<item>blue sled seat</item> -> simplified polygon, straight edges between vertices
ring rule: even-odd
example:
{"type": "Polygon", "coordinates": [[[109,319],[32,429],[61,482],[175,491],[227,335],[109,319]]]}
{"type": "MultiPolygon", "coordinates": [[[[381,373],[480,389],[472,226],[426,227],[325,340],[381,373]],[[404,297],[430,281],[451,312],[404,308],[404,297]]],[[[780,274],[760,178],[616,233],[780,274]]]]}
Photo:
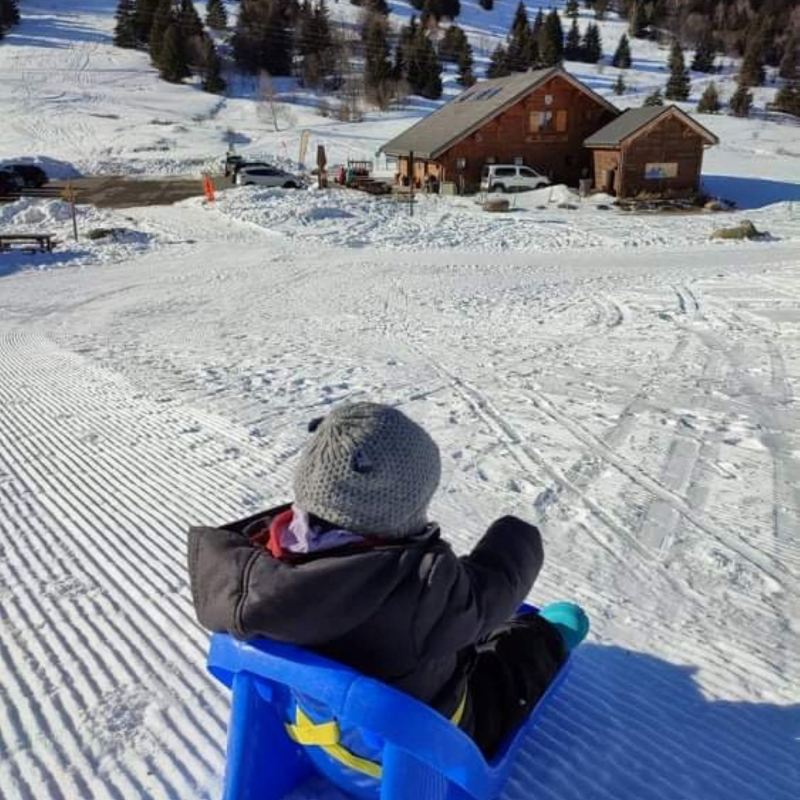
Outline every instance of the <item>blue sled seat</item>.
{"type": "Polygon", "coordinates": [[[571,662],[567,662],[527,720],[489,763],[471,739],[450,720],[414,698],[350,668],[297,647],[264,639],[242,642],[224,634],[213,635],[207,665],[212,674],[232,690],[232,707],[228,730],[227,761],[223,800],[279,800],[317,771],[347,794],[367,800],[492,800],[500,794],[523,740],[566,675],[571,662]]]}

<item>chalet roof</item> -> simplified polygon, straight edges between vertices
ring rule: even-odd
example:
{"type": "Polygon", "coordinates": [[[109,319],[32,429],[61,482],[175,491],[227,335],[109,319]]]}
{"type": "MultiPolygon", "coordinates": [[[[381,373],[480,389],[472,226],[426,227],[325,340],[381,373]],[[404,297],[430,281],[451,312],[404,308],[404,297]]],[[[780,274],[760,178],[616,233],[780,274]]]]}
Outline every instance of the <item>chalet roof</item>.
{"type": "Polygon", "coordinates": [[[618,147],[625,141],[643,130],[661,117],[676,113],[686,123],[692,127],[710,144],[719,144],[719,138],[697,122],[675,105],[667,106],[647,106],[625,110],[621,115],[593,134],[584,141],[585,147],[618,147]]]}
{"type": "Polygon", "coordinates": [[[406,155],[412,151],[420,158],[435,158],[538,87],[551,77],[559,75],[593,98],[597,102],[617,114],[616,107],[560,68],[554,67],[479,82],[465,91],[433,113],[424,118],[382,147],[382,151],[390,155],[406,155]]]}

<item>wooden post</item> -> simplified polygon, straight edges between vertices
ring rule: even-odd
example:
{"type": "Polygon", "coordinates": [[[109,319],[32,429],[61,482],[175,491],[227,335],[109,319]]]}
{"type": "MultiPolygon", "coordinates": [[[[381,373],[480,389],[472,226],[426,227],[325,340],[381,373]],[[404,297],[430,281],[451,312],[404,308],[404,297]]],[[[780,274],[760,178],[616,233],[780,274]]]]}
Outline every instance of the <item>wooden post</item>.
{"type": "Polygon", "coordinates": [[[74,241],[78,242],[78,232],[76,210],[75,202],[76,196],[76,192],[72,182],[68,182],[65,187],[62,195],[65,201],[66,201],[70,204],[73,226],[74,241]]]}
{"type": "Polygon", "coordinates": [[[409,151],[409,177],[410,199],[409,203],[410,215],[413,219],[414,211],[414,190],[415,186],[414,165],[414,155],[413,151],[409,151]]]}

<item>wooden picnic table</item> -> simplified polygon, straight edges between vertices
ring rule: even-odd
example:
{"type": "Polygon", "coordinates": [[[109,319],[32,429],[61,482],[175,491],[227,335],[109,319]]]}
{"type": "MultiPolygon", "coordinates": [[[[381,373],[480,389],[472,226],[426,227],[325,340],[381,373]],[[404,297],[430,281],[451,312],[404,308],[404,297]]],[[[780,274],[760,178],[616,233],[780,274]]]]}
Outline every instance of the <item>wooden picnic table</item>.
{"type": "Polygon", "coordinates": [[[28,248],[23,247],[22,249],[34,249],[40,252],[52,252],[55,245],[54,235],[50,234],[0,234],[0,253],[9,251],[18,245],[29,245],[28,248]]]}

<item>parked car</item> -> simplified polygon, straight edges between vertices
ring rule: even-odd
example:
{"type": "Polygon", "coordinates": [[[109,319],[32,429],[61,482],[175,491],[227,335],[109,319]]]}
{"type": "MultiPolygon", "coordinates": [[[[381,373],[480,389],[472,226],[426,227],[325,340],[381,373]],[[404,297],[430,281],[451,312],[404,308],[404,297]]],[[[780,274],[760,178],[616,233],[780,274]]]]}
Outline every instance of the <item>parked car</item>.
{"type": "Polygon", "coordinates": [[[258,167],[263,168],[268,168],[275,169],[274,165],[268,162],[260,161],[245,161],[243,160],[237,163],[234,163],[231,169],[231,178],[235,181],[240,171],[245,168],[254,168],[258,167]]]}
{"type": "Polygon", "coordinates": [[[545,176],[529,166],[508,164],[492,164],[483,166],[480,191],[493,192],[517,192],[538,189],[550,185],[551,181],[545,176]]]}
{"type": "Polygon", "coordinates": [[[289,189],[296,189],[301,187],[303,183],[298,176],[273,166],[265,165],[254,165],[248,164],[241,166],[236,175],[236,184],[241,185],[256,185],[289,189]]]}
{"type": "Polygon", "coordinates": [[[0,171],[0,197],[5,197],[17,194],[24,188],[24,182],[20,176],[14,172],[5,169],[0,171]]]}
{"type": "Polygon", "coordinates": [[[13,164],[2,167],[4,170],[13,172],[21,178],[25,187],[35,188],[39,188],[47,183],[49,179],[45,171],[40,167],[30,164],[13,164]]]}

